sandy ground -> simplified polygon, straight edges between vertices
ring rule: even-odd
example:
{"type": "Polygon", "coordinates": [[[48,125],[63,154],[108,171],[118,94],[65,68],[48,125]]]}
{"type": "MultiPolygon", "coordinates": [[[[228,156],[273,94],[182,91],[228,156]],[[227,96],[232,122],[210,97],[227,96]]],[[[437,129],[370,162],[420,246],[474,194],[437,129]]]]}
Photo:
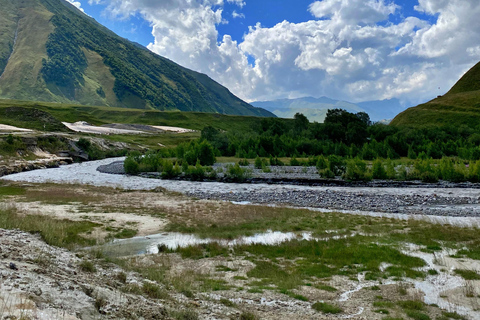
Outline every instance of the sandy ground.
{"type": "Polygon", "coordinates": [[[63,124],[71,130],[76,132],[80,132],[98,134],[143,134],[146,132],[142,131],[132,130],[119,129],[104,127],[94,126],[89,124],[81,121],[73,123],[63,122],[63,124]]]}
{"type": "Polygon", "coordinates": [[[22,128],[20,128],[13,126],[8,125],[0,124],[0,134],[2,131],[11,132],[33,132],[33,130],[22,128]]]}
{"type": "MultiPolygon", "coordinates": [[[[140,130],[122,129],[118,128],[103,126],[94,126],[82,121],[73,123],[63,122],[64,125],[73,131],[78,132],[90,133],[97,134],[142,134],[151,133],[148,131],[155,131],[153,130],[148,130],[144,131],[140,130]]],[[[162,126],[144,126],[146,127],[150,127],[154,129],[166,131],[176,133],[181,133],[194,132],[194,130],[176,127],[162,126]]]]}
{"type": "Polygon", "coordinates": [[[154,128],[166,131],[178,133],[182,133],[195,132],[195,130],[182,128],[178,127],[164,126],[151,126],[154,128]]]}

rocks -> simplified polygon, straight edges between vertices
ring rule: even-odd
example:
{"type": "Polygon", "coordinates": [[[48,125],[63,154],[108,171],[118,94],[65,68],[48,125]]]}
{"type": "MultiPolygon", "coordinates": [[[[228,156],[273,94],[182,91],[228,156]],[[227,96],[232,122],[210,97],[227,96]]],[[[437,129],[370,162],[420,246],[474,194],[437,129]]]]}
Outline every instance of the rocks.
{"type": "Polygon", "coordinates": [[[206,191],[197,190],[192,192],[186,192],[190,196],[202,199],[211,199],[240,202],[249,202],[263,204],[273,204],[288,205],[298,207],[304,207],[351,211],[367,211],[391,213],[414,214],[422,214],[444,216],[480,216],[480,204],[478,200],[466,197],[462,197],[429,195],[404,195],[400,196],[389,194],[382,194],[355,192],[346,187],[346,192],[338,191],[308,189],[302,190],[281,189],[276,191],[248,192],[240,192],[230,193],[206,191]]]}

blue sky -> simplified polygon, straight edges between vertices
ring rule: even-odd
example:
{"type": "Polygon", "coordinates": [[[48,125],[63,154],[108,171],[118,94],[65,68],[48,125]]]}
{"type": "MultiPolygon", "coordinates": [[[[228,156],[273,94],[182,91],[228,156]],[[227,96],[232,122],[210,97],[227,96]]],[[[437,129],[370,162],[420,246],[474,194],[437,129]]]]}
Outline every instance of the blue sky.
{"type": "Polygon", "coordinates": [[[463,73],[473,66],[480,58],[480,5],[475,1],[453,0],[185,0],[68,0],[121,36],[142,44],[151,50],[186,67],[205,73],[228,88],[235,94],[248,101],[311,96],[317,97],[324,96],[353,102],[399,98],[407,104],[423,102],[447,91],[463,73]]]}

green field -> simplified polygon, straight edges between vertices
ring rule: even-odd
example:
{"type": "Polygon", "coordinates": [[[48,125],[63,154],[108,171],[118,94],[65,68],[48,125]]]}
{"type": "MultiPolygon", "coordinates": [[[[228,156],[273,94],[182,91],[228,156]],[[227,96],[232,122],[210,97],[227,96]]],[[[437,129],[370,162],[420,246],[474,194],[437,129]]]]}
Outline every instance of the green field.
{"type": "Polygon", "coordinates": [[[48,113],[61,122],[68,122],[85,121],[93,125],[100,125],[113,123],[138,124],[166,126],[174,126],[197,130],[202,130],[205,126],[209,125],[221,130],[229,131],[234,130],[246,130],[259,125],[263,118],[247,116],[234,116],[210,113],[192,112],[144,110],[95,106],[84,106],[80,105],[8,100],[0,100],[0,114],[1,123],[32,129],[39,129],[38,124],[30,123],[13,118],[9,118],[4,112],[5,109],[12,107],[23,107],[29,109],[34,108],[48,113]]]}

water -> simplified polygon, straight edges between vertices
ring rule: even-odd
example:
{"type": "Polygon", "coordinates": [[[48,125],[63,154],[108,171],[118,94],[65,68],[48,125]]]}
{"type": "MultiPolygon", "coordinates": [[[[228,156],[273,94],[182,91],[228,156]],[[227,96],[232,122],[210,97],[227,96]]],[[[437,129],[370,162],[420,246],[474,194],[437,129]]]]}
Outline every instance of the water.
{"type": "Polygon", "coordinates": [[[279,232],[270,230],[264,233],[259,233],[252,236],[245,236],[230,240],[223,239],[201,238],[195,235],[178,233],[164,233],[143,237],[136,237],[128,239],[115,240],[111,243],[107,244],[101,247],[110,255],[115,256],[125,256],[145,254],[155,254],[159,252],[158,246],[165,246],[169,249],[174,249],[187,247],[193,245],[206,244],[216,242],[223,246],[229,247],[244,244],[249,245],[253,244],[276,245],[288,241],[296,239],[301,240],[313,240],[311,232],[296,233],[290,232],[279,232]]]}
{"type": "MultiPolygon", "coordinates": [[[[458,188],[387,188],[365,187],[335,187],[284,185],[254,184],[244,184],[213,182],[199,182],[153,179],[131,176],[100,173],[96,169],[101,165],[106,165],[116,161],[123,161],[123,158],[114,158],[75,164],[55,168],[30,171],[1,177],[0,180],[5,180],[35,183],[58,183],[83,184],[119,188],[129,190],[152,190],[161,186],[168,190],[182,193],[207,192],[222,194],[236,193],[234,194],[266,193],[301,190],[323,191],[340,192],[353,195],[365,194],[382,195],[438,195],[438,196],[480,198],[480,189],[458,188]]],[[[480,217],[455,217],[445,216],[396,214],[380,212],[313,208],[307,207],[307,209],[329,212],[337,212],[373,216],[380,216],[404,219],[424,219],[432,222],[446,224],[453,224],[461,226],[480,225],[480,217]]],[[[250,204],[247,202],[237,202],[237,204],[250,204]]],[[[441,209],[448,210],[448,206],[441,209]]]]}

